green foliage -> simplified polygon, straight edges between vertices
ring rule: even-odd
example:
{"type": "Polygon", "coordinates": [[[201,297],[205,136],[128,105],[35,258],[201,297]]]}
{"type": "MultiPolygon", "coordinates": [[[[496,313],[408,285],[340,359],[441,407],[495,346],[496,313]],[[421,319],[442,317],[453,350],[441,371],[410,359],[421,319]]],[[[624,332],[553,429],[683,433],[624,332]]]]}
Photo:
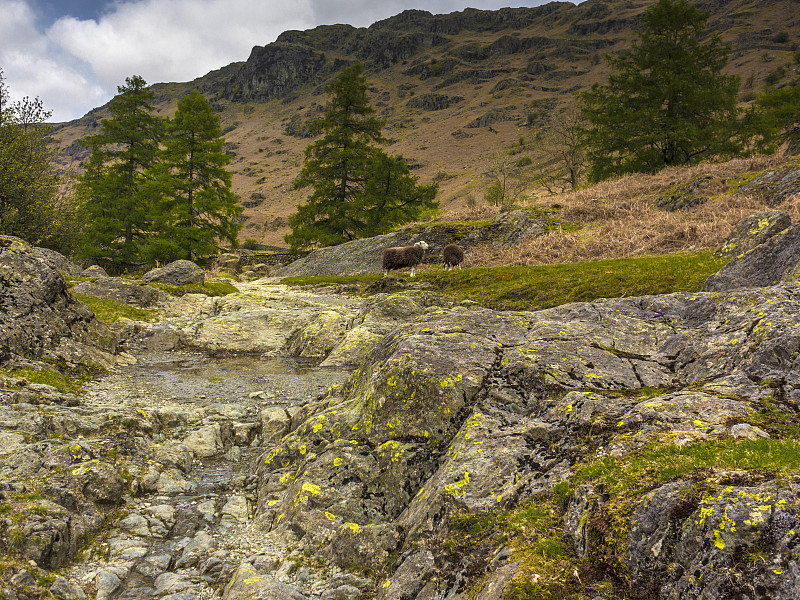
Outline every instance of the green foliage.
{"type": "Polygon", "coordinates": [[[225,240],[235,247],[240,226],[235,219],[243,212],[231,188],[231,173],[224,168],[231,158],[224,153],[218,115],[214,115],[208,100],[196,91],[180,98],[174,120],[168,121],[152,115],[154,94],[140,76],[133,76],[118,88],[119,93],[110,103],[111,119],[102,120],[102,133],[80,140],[92,151],[78,186],[86,222],[85,235],[77,256],[101,265],[111,272],[118,273],[137,269],[142,263],[167,262],[179,259],[194,259],[217,252],[217,240],[225,240]]]}
{"type": "Polygon", "coordinates": [[[794,86],[765,92],[757,98],[757,103],[764,112],[766,122],[773,135],[777,135],[781,139],[789,142],[796,153],[800,148],[800,86],[794,86]]]}
{"type": "Polygon", "coordinates": [[[637,172],[652,173],[671,165],[693,164],[712,157],[743,154],[755,133],[751,123],[743,118],[737,107],[738,77],[722,74],[730,52],[715,33],[701,43],[708,15],[684,0],[659,0],[648,9],[643,18],[643,28],[632,48],[616,57],[606,57],[614,71],[606,86],[597,86],[580,95],[581,109],[590,126],[587,130],[591,181],[598,181],[614,176],[637,172]]]}
{"type": "Polygon", "coordinates": [[[69,251],[75,226],[74,209],[71,198],[58,191],[59,178],[52,166],[54,151],[51,146],[50,127],[45,123],[52,113],[45,110],[40,100],[26,97],[21,101],[12,103],[9,98],[9,92],[0,69],[0,234],[18,236],[35,245],[44,246],[62,251],[69,251]]]}
{"type": "Polygon", "coordinates": [[[292,232],[284,237],[293,251],[307,249],[315,245],[334,245],[353,239],[384,233],[396,226],[419,218],[423,211],[438,207],[435,198],[439,183],[420,187],[402,158],[389,156],[374,145],[388,142],[381,132],[385,122],[374,116],[374,109],[368,104],[366,79],[361,63],[343,69],[338,76],[325,90],[332,96],[323,118],[310,124],[312,134],[322,133],[322,137],[305,148],[305,164],[295,182],[296,187],[313,186],[313,191],[307,200],[289,220],[292,232]]]}
{"type": "Polygon", "coordinates": [[[174,119],[167,124],[163,146],[143,188],[148,198],[149,210],[148,219],[155,234],[143,241],[140,254],[148,262],[167,262],[179,259],[192,260],[215,253],[217,240],[226,240],[235,247],[240,226],[235,220],[243,210],[231,188],[232,175],[224,168],[231,158],[223,152],[223,140],[218,116],[213,114],[210,101],[194,90],[179,100],[174,119]]]}
{"type": "Polygon", "coordinates": [[[257,250],[259,245],[257,241],[253,238],[247,238],[242,242],[241,246],[243,249],[252,250],[257,250]]]}
{"type": "Polygon", "coordinates": [[[79,179],[79,193],[84,202],[83,207],[86,223],[85,236],[78,252],[79,257],[118,272],[136,265],[140,261],[138,245],[151,229],[148,220],[148,201],[142,190],[146,171],[154,165],[164,126],[163,120],[152,115],[154,95],[140,76],[126,77],[126,85],[118,87],[118,93],[109,104],[112,119],[102,119],[102,133],[83,138],[81,142],[92,150],[84,173],[79,179]]]}

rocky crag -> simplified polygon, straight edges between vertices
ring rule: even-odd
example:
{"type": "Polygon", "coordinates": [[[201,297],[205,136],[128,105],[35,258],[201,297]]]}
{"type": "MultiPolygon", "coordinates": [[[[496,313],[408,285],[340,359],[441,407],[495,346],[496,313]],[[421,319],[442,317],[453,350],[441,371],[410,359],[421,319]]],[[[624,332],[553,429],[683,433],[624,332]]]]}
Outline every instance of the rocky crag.
{"type": "MultiPolygon", "coordinates": [[[[796,440],[784,435],[796,421],[800,394],[800,289],[787,262],[778,275],[756,287],[738,275],[708,291],[572,304],[537,312],[497,312],[416,290],[358,298],[302,292],[264,279],[241,285],[239,293],[219,298],[191,295],[161,303],[159,322],[116,322],[114,352],[138,356],[138,365],[120,366],[67,400],[57,390],[6,377],[2,383],[2,539],[9,554],[5,597],[120,598],[326,599],[357,598],[401,599],[500,598],[512,589],[592,598],[795,598],[799,587],[800,504],[796,440]],[[459,523],[551,503],[560,497],[554,532],[572,569],[543,573],[534,559],[537,539],[487,533],[479,543],[459,546],[459,523]],[[615,483],[585,470],[585,465],[624,465],[653,448],[676,454],[669,476],[650,470],[622,504],[615,483]],[[701,466],[689,459],[692,448],[712,453],[701,466]],[[214,370],[214,377],[197,377],[199,367],[214,370]]],[[[729,263],[729,270],[766,256],[790,254],[773,246],[794,244],[794,225],[729,263]]],[[[58,271],[21,246],[17,253],[39,269],[26,280],[59,279],[58,271]]],[[[79,307],[62,294],[40,299],[56,313],[68,315],[79,307]]],[[[86,340],[81,327],[68,338],[86,340]]],[[[4,286],[4,298],[21,282],[4,286]]]]}

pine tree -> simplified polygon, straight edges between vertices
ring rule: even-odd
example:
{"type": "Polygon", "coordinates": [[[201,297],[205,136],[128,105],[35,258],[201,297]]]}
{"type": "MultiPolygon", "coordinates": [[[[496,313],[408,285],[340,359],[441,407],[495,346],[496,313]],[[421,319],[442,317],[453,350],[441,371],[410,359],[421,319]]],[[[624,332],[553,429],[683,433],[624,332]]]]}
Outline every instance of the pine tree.
{"type": "Polygon", "coordinates": [[[423,210],[436,208],[437,204],[434,199],[439,185],[418,186],[402,159],[388,156],[375,145],[389,142],[381,133],[385,122],[374,116],[374,109],[368,104],[366,79],[361,63],[343,68],[338,76],[325,90],[332,96],[323,118],[310,124],[310,132],[323,135],[305,149],[305,165],[295,182],[296,187],[312,186],[314,190],[307,200],[289,220],[293,232],[284,237],[293,250],[319,245],[328,246],[384,232],[396,225],[416,219],[423,210]]]}
{"type": "Polygon", "coordinates": [[[217,252],[217,240],[225,240],[235,247],[240,226],[234,219],[243,212],[243,207],[237,205],[237,198],[231,189],[232,174],[224,168],[231,158],[223,152],[223,140],[218,116],[213,114],[210,102],[196,90],[180,98],[174,119],[167,124],[165,136],[157,165],[149,172],[152,176],[145,189],[150,199],[151,210],[149,216],[155,234],[145,242],[141,251],[147,261],[169,261],[181,258],[192,260],[217,252]]]}
{"type": "Polygon", "coordinates": [[[735,155],[744,151],[746,131],[741,125],[737,108],[738,77],[721,73],[728,60],[729,49],[714,34],[701,44],[708,15],[684,0],[660,0],[643,15],[643,29],[631,49],[616,57],[606,57],[614,71],[606,86],[597,86],[580,96],[582,111],[589,122],[588,139],[591,181],[597,181],[620,174],[636,172],[653,173],[666,166],[691,164],[710,157],[735,155]]]}
{"type": "Polygon", "coordinates": [[[103,263],[107,267],[118,271],[135,265],[140,261],[139,246],[143,238],[151,233],[151,225],[148,219],[149,206],[143,188],[147,171],[154,165],[164,126],[163,119],[152,115],[154,94],[140,76],[126,77],[126,85],[118,87],[118,93],[109,104],[112,119],[102,119],[102,133],[84,138],[80,141],[92,150],[84,173],[79,180],[79,192],[84,201],[83,209],[86,217],[86,232],[79,253],[81,257],[103,263]]]}

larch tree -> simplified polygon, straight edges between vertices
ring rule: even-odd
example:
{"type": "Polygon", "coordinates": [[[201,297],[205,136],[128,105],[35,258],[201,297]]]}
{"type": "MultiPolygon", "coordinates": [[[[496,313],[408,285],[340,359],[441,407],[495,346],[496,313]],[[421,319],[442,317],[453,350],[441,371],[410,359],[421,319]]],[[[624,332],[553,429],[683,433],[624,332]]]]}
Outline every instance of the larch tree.
{"type": "Polygon", "coordinates": [[[325,88],[331,97],[323,117],[311,123],[309,128],[312,134],[322,135],[305,149],[305,164],[295,182],[296,187],[313,187],[313,191],[307,200],[289,220],[292,232],[284,237],[294,251],[317,245],[328,246],[385,232],[396,225],[417,219],[424,211],[438,207],[435,197],[439,185],[419,186],[402,158],[387,156],[377,145],[389,142],[382,134],[384,121],[376,117],[368,101],[366,77],[359,62],[343,69],[334,81],[325,88]]]}
{"type": "Polygon", "coordinates": [[[232,175],[225,167],[231,159],[223,150],[224,141],[218,116],[214,114],[209,100],[196,90],[180,98],[174,118],[167,124],[162,150],[158,153],[158,161],[148,173],[149,177],[144,189],[150,204],[149,218],[153,233],[142,245],[142,257],[149,262],[182,259],[194,260],[218,252],[218,241],[225,241],[235,247],[240,226],[235,219],[244,211],[231,188],[232,175]]]}
{"type": "Polygon", "coordinates": [[[685,0],[659,0],[646,11],[638,41],[628,50],[615,57],[606,57],[614,71],[606,86],[597,86],[580,95],[581,109],[589,124],[587,135],[590,180],[597,181],[618,175],[637,172],[653,173],[667,166],[692,164],[713,157],[736,155],[745,151],[747,130],[742,125],[737,104],[739,77],[722,73],[728,59],[729,48],[721,43],[719,36],[706,34],[707,14],[685,0]]]}
{"type": "Polygon", "coordinates": [[[139,246],[143,239],[151,233],[151,225],[148,219],[149,207],[143,188],[147,173],[155,163],[160,141],[163,136],[164,120],[152,114],[154,94],[140,76],[126,77],[126,85],[118,87],[118,94],[109,102],[110,119],[101,120],[101,133],[84,138],[80,141],[92,150],[85,171],[79,180],[79,194],[82,199],[86,222],[85,234],[79,252],[80,257],[98,262],[118,271],[134,266],[140,261],[139,246]]]}

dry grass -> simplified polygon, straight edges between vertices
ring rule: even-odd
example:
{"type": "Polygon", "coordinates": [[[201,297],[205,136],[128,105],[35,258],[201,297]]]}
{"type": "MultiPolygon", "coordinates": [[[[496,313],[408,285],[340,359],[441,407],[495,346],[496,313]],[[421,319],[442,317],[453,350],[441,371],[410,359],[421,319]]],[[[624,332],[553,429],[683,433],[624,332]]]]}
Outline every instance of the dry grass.
{"type": "Polygon", "coordinates": [[[555,214],[565,225],[545,235],[528,239],[516,247],[502,250],[488,246],[475,249],[465,262],[465,266],[532,265],[565,263],[664,254],[686,251],[714,251],[719,248],[738,222],[747,215],[770,209],[783,210],[791,215],[793,222],[800,222],[800,197],[796,196],[776,207],[768,207],[762,199],[736,193],[736,184],[754,173],[778,166],[786,161],[784,157],[772,156],[685,168],[667,169],[655,175],[632,175],[609,181],[575,192],[531,201],[528,206],[542,208],[556,208],[555,214]],[[711,175],[714,181],[702,192],[709,197],[708,202],[689,210],[668,212],[655,206],[654,201],[684,183],[704,175],[711,175]]]}

